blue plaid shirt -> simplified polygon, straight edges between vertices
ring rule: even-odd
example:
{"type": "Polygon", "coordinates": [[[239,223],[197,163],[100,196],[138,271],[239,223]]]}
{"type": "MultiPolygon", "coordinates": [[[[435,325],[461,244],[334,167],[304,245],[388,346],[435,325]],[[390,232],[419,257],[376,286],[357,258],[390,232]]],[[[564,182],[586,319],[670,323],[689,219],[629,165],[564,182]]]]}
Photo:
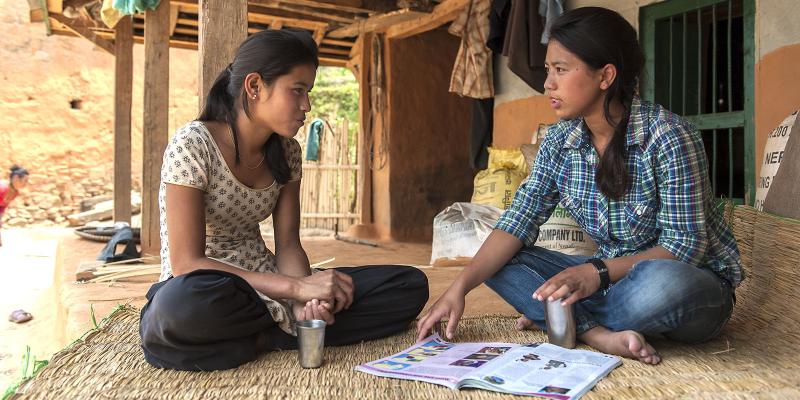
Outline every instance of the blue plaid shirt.
{"type": "Polygon", "coordinates": [[[710,268],[736,287],[744,278],[737,246],[731,231],[715,204],[708,173],[708,165],[700,132],[687,121],[659,106],[634,98],[627,133],[627,165],[631,180],[631,188],[619,201],[610,199],[601,193],[594,177],[600,157],[592,145],[582,119],[560,121],[549,129],[547,137],[543,140],[531,174],[520,186],[512,204],[502,215],[495,227],[516,236],[527,246],[535,245],[540,227],[549,217],[559,201],[575,220],[599,245],[595,257],[614,258],[634,254],[659,245],[669,251],[679,260],[691,265],[710,268]]]}

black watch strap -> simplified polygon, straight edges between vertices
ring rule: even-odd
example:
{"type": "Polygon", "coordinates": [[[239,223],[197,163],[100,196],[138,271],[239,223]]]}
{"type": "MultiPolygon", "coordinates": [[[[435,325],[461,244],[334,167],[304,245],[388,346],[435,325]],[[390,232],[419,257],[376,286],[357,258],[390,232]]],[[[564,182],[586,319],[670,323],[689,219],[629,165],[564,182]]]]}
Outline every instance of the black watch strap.
{"type": "Polygon", "coordinates": [[[590,263],[596,268],[599,274],[600,278],[600,285],[599,290],[604,291],[608,290],[610,286],[610,278],[607,267],[604,261],[598,258],[592,258],[587,261],[590,263]]]}

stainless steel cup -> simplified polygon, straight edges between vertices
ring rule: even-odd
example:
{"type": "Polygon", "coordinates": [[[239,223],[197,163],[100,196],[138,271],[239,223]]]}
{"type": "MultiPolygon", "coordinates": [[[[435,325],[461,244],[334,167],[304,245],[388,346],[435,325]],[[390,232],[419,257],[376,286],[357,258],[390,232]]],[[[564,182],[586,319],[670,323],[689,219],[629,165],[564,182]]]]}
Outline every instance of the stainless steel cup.
{"type": "Polygon", "coordinates": [[[545,301],[545,313],[546,325],[548,337],[548,341],[552,344],[571,349],[575,347],[576,339],[576,325],[573,313],[573,305],[565,306],[561,305],[562,299],[557,299],[553,301],[545,301]]]}
{"type": "Polygon", "coordinates": [[[298,338],[299,360],[301,368],[317,368],[321,366],[323,361],[325,329],[326,325],[325,321],[321,320],[305,320],[303,321],[297,321],[296,325],[298,338]]]}

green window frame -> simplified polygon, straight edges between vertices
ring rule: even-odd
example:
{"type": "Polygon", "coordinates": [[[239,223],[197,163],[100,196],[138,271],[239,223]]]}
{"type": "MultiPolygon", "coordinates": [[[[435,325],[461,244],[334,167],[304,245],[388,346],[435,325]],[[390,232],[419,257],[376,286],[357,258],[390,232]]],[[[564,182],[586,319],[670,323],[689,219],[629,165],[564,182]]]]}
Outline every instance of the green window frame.
{"type": "Polygon", "coordinates": [[[640,8],[640,39],[645,57],[645,69],[640,89],[643,98],[660,104],[690,121],[702,132],[709,161],[709,171],[714,192],[717,196],[726,198],[736,203],[754,204],[755,187],[754,71],[755,63],[754,23],[755,19],[755,0],[670,0],[640,8]]]}

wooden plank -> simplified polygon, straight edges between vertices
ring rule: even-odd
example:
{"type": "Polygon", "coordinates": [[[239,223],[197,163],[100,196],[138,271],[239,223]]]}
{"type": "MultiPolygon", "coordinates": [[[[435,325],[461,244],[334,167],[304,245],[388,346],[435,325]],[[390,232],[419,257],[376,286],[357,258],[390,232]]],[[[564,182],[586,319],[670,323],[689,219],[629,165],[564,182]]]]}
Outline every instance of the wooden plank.
{"type": "Polygon", "coordinates": [[[275,22],[269,26],[269,29],[278,30],[282,29],[283,27],[283,21],[277,21],[275,22]]]}
{"type": "MultiPolygon", "coordinates": [[[[354,213],[342,213],[331,212],[327,213],[302,213],[301,216],[302,218],[313,219],[321,219],[342,218],[355,219],[359,218],[359,215],[354,213]]],[[[327,198],[331,198],[329,195],[327,198]]]]}
{"type": "MultiPolygon", "coordinates": [[[[359,35],[355,42],[352,45],[350,49],[349,57],[352,63],[352,59],[360,56],[363,45],[364,35],[359,35]]],[[[358,80],[358,78],[356,75],[356,79],[358,80]]],[[[325,42],[324,40],[323,43],[325,42]]]]}
{"type": "Polygon", "coordinates": [[[324,37],[327,30],[327,25],[324,27],[320,27],[315,30],[314,35],[314,39],[318,47],[321,45],[322,40],[324,37]]]}
{"type": "Polygon", "coordinates": [[[322,54],[340,55],[347,56],[348,56],[349,59],[350,52],[349,50],[335,49],[323,47],[319,47],[319,53],[322,54]]]}
{"type": "Polygon", "coordinates": [[[200,64],[199,91],[199,105],[201,109],[205,101],[205,97],[218,75],[232,61],[239,44],[247,37],[247,8],[245,2],[218,0],[200,0],[199,27],[199,55],[198,60],[200,64]]]}
{"type": "Polygon", "coordinates": [[[177,4],[170,4],[170,35],[171,37],[174,33],[177,25],[179,12],[181,7],[177,4]]]}
{"type": "Polygon", "coordinates": [[[169,106],[169,22],[170,10],[168,2],[161,2],[155,10],[147,10],[145,14],[145,29],[144,33],[145,55],[143,118],[143,173],[141,245],[142,254],[154,255],[159,254],[160,246],[159,229],[158,189],[160,181],[161,162],[168,138],[169,106]]]}
{"type": "Polygon", "coordinates": [[[346,47],[350,48],[355,46],[354,42],[346,41],[347,40],[342,40],[327,38],[323,38],[322,43],[324,45],[332,45],[346,47]]]}
{"type": "Polygon", "coordinates": [[[350,170],[354,171],[358,169],[358,165],[347,165],[325,164],[318,164],[304,163],[302,166],[303,171],[322,170],[350,170]]]}
{"type": "Polygon", "coordinates": [[[458,14],[466,7],[470,0],[445,0],[434,8],[433,12],[418,19],[394,25],[386,30],[386,39],[400,39],[419,34],[436,28],[455,19],[458,14]]]}
{"type": "Polygon", "coordinates": [[[320,56],[319,58],[321,65],[327,66],[346,67],[347,65],[347,60],[345,59],[334,58],[330,57],[326,57],[320,56]]]}
{"type": "Polygon", "coordinates": [[[423,18],[429,14],[408,9],[402,9],[370,17],[345,27],[337,29],[329,33],[328,37],[335,38],[351,37],[368,32],[383,31],[394,25],[404,22],[423,18]]]}
{"type": "Polygon", "coordinates": [[[76,270],[76,281],[82,281],[94,278],[95,276],[95,271],[100,267],[106,263],[104,261],[94,260],[89,261],[81,261],[78,266],[76,270]]]}
{"type": "Polygon", "coordinates": [[[372,38],[374,34],[366,33],[360,37],[360,56],[362,61],[358,68],[357,78],[359,82],[359,127],[357,143],[357,157],[359,169],[356,177],[357,183],[356,194],[360,215],[359,224],[372,224],[372,177],[369,158],[372,149],[366,147],[371,141],[367,139],[372,128],[370,99],[371,93],[369,82],[372,38]]]}
{"type": "Polygon", "coordinates": [[[314,31],[321,27],[327,26],[327,22],[311,21],[294,18],[283,17],[259,14],[255,13],[248,13],[248,18],[250,22],[261,23],[261,24],[270,25],[278,21],[282,22],[284,26],[300,28],[314,31]]]}
{"type": "MultiPolygon", "coordinates": [[[[84,225],[90,222],[107,220],[112,218],[113,214],[114,201],[110,200],[99,203],[92,209],[87,211],[71,214],[66,217],[69,223],[69,226],[79,226],[84,225]]],[[[142,198],[138,195],[131,198],[131,209],[134,214],[141,209],[142,198]]]]}
{"type": "Polygon", "coordinates": [[[115,222],[123,221],[130,223],[132,214],[131,203],[131,140],[133,68],[133,43],[132,20],[130,16],[125,16],[117,24],[115,28],[115,53],[114,132],[114,160],[113,189],[114,197],[113,218],[115,222]]]}
{"type": "MultiPolygon", "coordinates": [[[[374,10],[361,7],[351,6],[344,4],[335,4],[311,0],[283,0],[282,3],[301,5],[316,8],[348,12],[352,13],[375,14],[374,10]]],[[[256,0],[249,2],[257,4],[260,2],[256,0]]]]}
{"type": "Polygon", "coordinates": [[[80,19],[72,20],[60,14],[50,14],[49,17],[57,21],[77,35],[86,39],[93,43],[100,48],[112,55],[114,55],[114,45],[109,41],[100,37],[91,30],[89,26],[85,25],[80,19]]]}
{"type": "MultiPolygon", "coordinates": [[[[288,3],[284,1],[274,0],[261,0],[256,2],[249,2],[252,4],[256,4],[264,7],[276,9],[302,15],[319,18],[323,20],[332,21],[348,24],[355,22],[357,18],[352,12],[347,15],[334,14],[329,10],[320,10],[305,6],[288,3]]],[[[268,9],[265,13],[269,13],[268,9]]]]}

